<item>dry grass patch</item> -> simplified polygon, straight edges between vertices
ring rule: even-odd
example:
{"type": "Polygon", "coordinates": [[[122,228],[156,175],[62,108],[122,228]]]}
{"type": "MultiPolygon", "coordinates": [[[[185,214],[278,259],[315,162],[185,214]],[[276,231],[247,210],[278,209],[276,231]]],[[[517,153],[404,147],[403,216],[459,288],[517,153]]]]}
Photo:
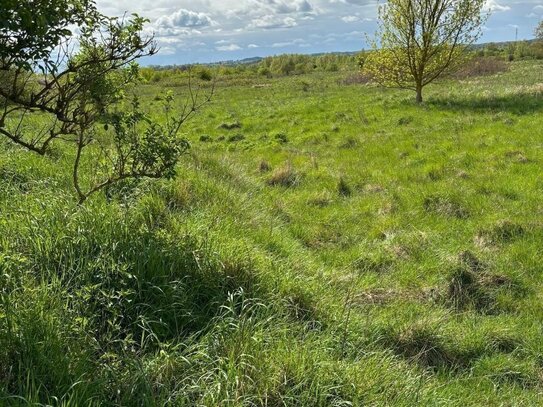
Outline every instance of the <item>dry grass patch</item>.
{"type": "Polygon", "coordinates": [[[459,202],[455,199],[451,197],[445,196],[429,196],[424,200],[423,205],[424,209],[428,212],[448,217],[453,217],[459,219],[465,219],[469,217],[469,211],[459,202]]]}
{"type": "Polygon", "coordinates": [[[289,162],[281,167],[277,168],[272,174],[267,183],[271,186],[281,186],[287,188],[296,186],[300,184],[302,176],[294,169],[289,162]]]}

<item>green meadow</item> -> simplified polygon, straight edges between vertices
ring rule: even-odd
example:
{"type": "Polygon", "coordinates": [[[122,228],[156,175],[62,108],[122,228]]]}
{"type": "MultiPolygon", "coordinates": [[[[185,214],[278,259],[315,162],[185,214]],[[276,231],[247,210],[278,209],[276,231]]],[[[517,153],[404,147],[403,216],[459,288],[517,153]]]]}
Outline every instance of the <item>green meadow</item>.
{"type": "MultiPolygon", "coordinates": [[[[191,145],[172,180],[139,180],[115,185],[78,206],[71,187],[72,150],[57,147],[46,157],[35,156],[2,140],[0,149],[0,405],[13,406],[464,406],[534,406],[543,404],[543,61],[514,61],[500,74],[443,80],[427,88],[423,105],[416,105],[413,92],[388,89],[356,80],[355,69],[285,76],[234,74],[217,76],[212,100],[180,129],[191,145]]],[[[182,102],[186,94],[186,74],[142,83],[134,91],[151,114],[163,116],[159,94],[169,90],[182,102]]],[[[209,92],[213,82],[200,80],[202,92],[209,92]]]]}

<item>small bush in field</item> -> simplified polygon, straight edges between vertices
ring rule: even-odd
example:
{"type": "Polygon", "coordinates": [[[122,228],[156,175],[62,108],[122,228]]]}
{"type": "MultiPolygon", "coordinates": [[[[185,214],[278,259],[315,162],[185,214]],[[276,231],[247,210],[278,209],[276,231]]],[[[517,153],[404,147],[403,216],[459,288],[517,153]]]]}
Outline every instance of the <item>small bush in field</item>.
{"type": "Polygon", "coordinates": [[[212,75],[210,71],[206,69],[202,69],[198,74],[198,78],[203,81],[210,81],[213,79],[212,75]]]}
{"type": "Polygon", "coordinates": [[[481,76],[492,75],[509,71],[509,66],[503,59],[491,57],[478,57],[471,60],[452,76],[456,79],[464,79],[481,76]]]}

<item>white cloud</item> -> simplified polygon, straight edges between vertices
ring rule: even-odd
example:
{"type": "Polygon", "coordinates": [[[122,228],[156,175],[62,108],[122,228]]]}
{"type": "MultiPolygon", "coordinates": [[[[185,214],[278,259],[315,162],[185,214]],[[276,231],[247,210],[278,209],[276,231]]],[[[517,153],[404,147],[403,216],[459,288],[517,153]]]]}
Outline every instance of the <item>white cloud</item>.
{"type": "Polygon", "coordinates": [[[249,28],[273,29],[278,28],[288,28],[297,26],[297,22],[294,18],[290,17],[282,17],[274,15],[267,15],[255,19],[249,24],[249,28]]]}
{"type": "Polygon", "coordinates": [[[311,13],[315,11],[314,6],[307,0],[253,0],[254,4],[251,6],[258,8],[280,14],[301,13],[311,13]]]}
{"type": "Polygon", "coordinates": [[[306,46],[307,44],[305,40],[301,39],[296,39],[294,40],[285,42],[281,42],[273,43],[271,47],[274,48],[282,48],[297,45],[301,47],[306,46]]]}
{"type": "Polygon", "coordinates": [[[345,23],[349,23],[361,21],[359,20],[361,19],[357,16],[345,16],[341,18],[345,23]]]}
{"type": "Polygon", "coordinates": [[[176,52],[176,48],[168,46],[164,46],[166,47],[161,47],[159,50],[159,54],[163,56],[165,56],[174,55],[176,52]]]}
{"type": "MultiPolygon", "coordinates": [[[[363,32],[371,33],[376,29],[377,5],[387,0],[152,0],[96,0],[99,10],[108,15],[121,16],[135,12],[152,20],[145,32],[154,34],[162,50],[153,63],[176,63],[199,62],[255,56],[256,52],[263,57],[278,50],[285,52],[299,52],[299,47],[306,47],[308,52],[356,51],[367,47],[363,32]],[[306,43],[299,43],[298,39],[304,39],[306,43]],[[231,54],[225,58],[221,53],[231,54]]],[[[485,8],[493,11],[482,41],[497,41],[510,40],[512,35],[510,25],[519,25],[519,38],[531,38],[535,19],[541,18],[543,13],[543,0],[485,0],[485,8]]]]}
{"type": "Polygon", "coordinates": [[[511,10],[511,7],[506,5],[502,5],[496,2],[498,1],[495,0],[487,0],[485,6],[486,9],[491,11],[494,12],[502,12],[511,10]]]}
{"type": "Polygon", "coordinates": [[[184,9],[180,9],[170,15],[164,15],[158,18],[155,24],[157,27],[170,28],[177,28],[181,27],[185,28],[202,27],[211,26],[216,24],[209,15],[202,12],[196,12],[184,9]]]}
{"type": "Polygon", "coordinates": [[[235,44],[229,44],[231,45],[227,45],[219,46],[215,48],[217,51],[230,52],[242,50],[242,49],[239,45],[235,44]]]}

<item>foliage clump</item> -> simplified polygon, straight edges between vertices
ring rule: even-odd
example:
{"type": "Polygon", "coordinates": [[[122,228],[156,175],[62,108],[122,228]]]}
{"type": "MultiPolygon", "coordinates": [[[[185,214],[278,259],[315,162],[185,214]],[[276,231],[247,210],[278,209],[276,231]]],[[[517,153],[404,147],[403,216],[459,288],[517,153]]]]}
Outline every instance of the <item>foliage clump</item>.
{"type": "Polygon", "coordinates": [[[178,113],[173,110],[173,94],[168,94],[164,101],[165,124],[160,122],[144,112],[137,97],[128,95],[141,78],[135,61],[143,57],[154,55],[158,50],[152,37],[145,36],[144,25],[149,21],[137,15],[122,18],[108,17],[98,12],[92,0],[58,0],[36,4],[31,0],[8,3],[1,11],[3,24],[0,28],[0,74],[3,83],[0,87],[0,135],[23,148],[41,155],[46,155],[58,144],[69,146],[74,152],[72,178],[79,203],[83,203],[91,195],[113,184],[129,178],[152,178],[173,177],[178,159],[188,149],[188,143],[177,135],[181,126],[201,105],[209,100],[209,96],[202,101],[191,91],[189,100],[178,113]],[[36,134],[27,131],[35,110],[44,115],[46,125],[36,134]],[[81,177],[83,170],[90,175],[81,177]]]}

